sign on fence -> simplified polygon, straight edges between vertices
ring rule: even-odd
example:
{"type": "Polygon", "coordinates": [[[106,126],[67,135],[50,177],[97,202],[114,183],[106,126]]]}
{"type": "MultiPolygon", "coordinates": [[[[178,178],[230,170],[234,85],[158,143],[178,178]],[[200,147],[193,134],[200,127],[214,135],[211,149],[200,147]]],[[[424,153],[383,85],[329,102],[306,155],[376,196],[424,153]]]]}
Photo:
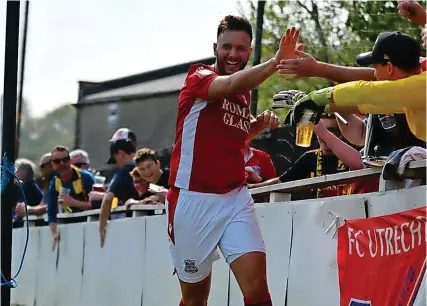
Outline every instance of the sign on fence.
{"type": "Polygon", "coordinates": [[[340,306],[385,305],[412,305],[417,295],[420,284],[424,276],[426,265],[426,207],[423,207],[390,215],[366,219],[348,220],[338,231],[338,260],[340,295],[340,306]]]}

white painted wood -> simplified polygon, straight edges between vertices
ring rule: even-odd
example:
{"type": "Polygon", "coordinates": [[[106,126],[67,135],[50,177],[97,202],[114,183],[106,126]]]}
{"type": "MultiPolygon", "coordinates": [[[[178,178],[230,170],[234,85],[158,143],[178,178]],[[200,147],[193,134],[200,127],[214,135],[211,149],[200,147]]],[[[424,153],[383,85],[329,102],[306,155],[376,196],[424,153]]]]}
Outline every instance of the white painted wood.
{"type": "MultiPolygon", "coordinates": [[[[110,303],[110,292],[117,290],[116,284],[121,282],[116,280],[117,276],[111,274],[111,270],[110,268],[113,261],[112,256],[112,251],[116,242],[110,238],[113,236],[109,235],[109,231],[110,223],[107,227],[107,233],[104,248],[100,247],[98,224],[95,222],[84,223],[85,239],[85,243],[83,263],[82,292],[80,303],[79,305],[96,305],[115,306],[110,303]]],[[[120,257],[115,260],[119,261],[120,257]]]]}
{"type": "Polygon", "coordinates": [[[56,265],[58,253],[58,247],[52,252],[52,235],[49,227],[45,226],[43,227],[38,227],[39,233],[39,249],[36,267],[37,271],[36,290],[36,304],[46,306],[56,306],[54,296],[57,289],[56,282],[56,265]]]}
{"type": "MultiPolygon", "coordinates": [[[[292,215],[293,207],[291,203],[268,203],[264,204],[256,204],[256,210],[260,226],[264,239],[267,251],[267,272],[268,282],[273,303],[273,305],[283,305],[287,286],[290,252],[290,247],[292,232],[292,215]]],[[[231,273],[230,278],[230,306],[241,306],[243,303],[243,296],[237,283],[235,276],[231,273]]]]}
{"type": "Polygon", "coordinates": [[[373,217],[391,214],[424,206],[427,204],[426,197],[426,193],[427,189],[425,185],[408,189],[396,190],[389,191],[381,193],[372,194],[372,196],[367,197],[367,205],[368,217],[373,217]]]}
{"type": "Polygon", "coordinates": [[[271,203],[280,202],[284,202],[291,201],[291,194],[285,193],[275,192],[271,192],[269,202],[271,203]]]}
{"type": "Polygon", "coordinates": [[[143,255],[145,267],[143,287],[143,306],[162,305],[178,305],[181,295],[178,280],[176,275],[172,275],[174,269],[171,258],[167,233],[167,220],[165,214],[160,216],[155,216],[143,217],[146,221],[146,247],[143,255]]]}
{"type": "Polygon", "coordinates": [[[325,234],[326,230],[335,219],[329,212],[331,212],[346,219],[365,218],[364,200],[360,198],[352,199],[348,197],[340,197],[340,199],[330,199],[292,202],[294,207],[293,222],[293,232],[288,287],[288,306],[317,305],[322,305],[339,306],[339,298],[338,271],[336,260],[337,256],[337,239],[332,239],[333,233],[325,234]]]}
{"type": "Polygon", "coordinates": [[[59,253],[57,271],[56,270],[55,294],[54,298],[56,302],[56,305],[67,306],[72,306],[79,305],[80,301],[82,285],[82,273],[84,242],[84,223],[73,223],[75,224],[59,225],[58,228],[60,236],[59,245],[59,253]]]}
{"type": "MultiPolygon", "coordinates": [[[[141,298],[143,290],[143,279],[146,274],[144,270],[146,258],[144,257],[145,251],[145,244],[146,240],[145,236],[145,218],[138,218],[130,219],[126,218],[112,221],[109,225],[108,242],[107,249],[110,254],[111,258],[108,277],[111,282],[112,289],[109,294],[109,305],[141,305],[141,298]]],[[[148,275],[152,281],[157,278],[153,275],[148,275]]]]}
{"type": "MultiPolygon", "coordinates": [[[[28,244],[24,260],[23,266],[19,275],[16,279],[18,286],[11,290],[11,302],[22,305],[33,305],[35,300],[36,292],[37,271],[39,244],[39,229],[34,227],[30,228],[28,244]]],[[[11,275],[15,276],[18,270],[23,253],[27,234],[26,233],[26,228],[13,229],[12,244],[12,262],[11,275]]]]}

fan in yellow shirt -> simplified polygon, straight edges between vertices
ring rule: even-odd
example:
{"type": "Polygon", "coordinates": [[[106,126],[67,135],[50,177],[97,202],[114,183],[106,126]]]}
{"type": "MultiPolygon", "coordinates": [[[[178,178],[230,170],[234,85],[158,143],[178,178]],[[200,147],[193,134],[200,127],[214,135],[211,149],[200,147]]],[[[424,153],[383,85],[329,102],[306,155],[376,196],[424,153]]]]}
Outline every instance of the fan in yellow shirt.
{"type": "Polygon", "coordinates": [[[377,79],[386,81],[359,81],[341,84],[336,86],[312,92],[295,103],[290,112],[291,122],[297,123],[305,109],[313,109],[320,112],[330,112],[353,113],[358,112],[376,114],[405,114],[411,132],[418,138],[424,141],[426,140],[426,73],[421,71],[419,62],[420,52],[420,46],[417,42],[405,34],[398,32],[386,32],[379,35],[372,51],[358,55],[357,62],[361,65],[373,65],[377,79]]]}

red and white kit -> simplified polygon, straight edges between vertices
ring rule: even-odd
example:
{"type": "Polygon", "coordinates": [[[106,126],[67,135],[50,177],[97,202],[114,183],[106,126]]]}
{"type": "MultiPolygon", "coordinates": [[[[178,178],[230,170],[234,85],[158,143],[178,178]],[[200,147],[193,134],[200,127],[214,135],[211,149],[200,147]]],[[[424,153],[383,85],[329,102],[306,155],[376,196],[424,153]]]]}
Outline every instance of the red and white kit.
{"type": "Polygon", "coordinates": [[[255,251],[266,252],[255,212],[253,200],[245,184],[245,162],[242,150],[250,129],[249,93],[232,96],[216,101],[208,101],[208,87],[217,76],[212,66],[199,64],[191,66],[180,94],[176,127],[176,138],[171,157],[169,186],[174,186],[169,190],[166,201],[171,253],[174,265],[181,280],[192,283],[200,281],[209,275],[214,260],[218,259],[215,250],[219,247],[228,263],[246,253],[255,251]]]}

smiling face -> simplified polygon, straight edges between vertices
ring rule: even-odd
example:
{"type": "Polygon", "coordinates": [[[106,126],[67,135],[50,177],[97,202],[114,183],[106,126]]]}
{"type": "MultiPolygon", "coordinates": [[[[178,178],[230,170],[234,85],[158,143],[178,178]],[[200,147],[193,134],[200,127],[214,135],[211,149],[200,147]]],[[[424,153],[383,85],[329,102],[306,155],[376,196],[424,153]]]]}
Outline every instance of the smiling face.
{"type": "Polygon", "coordinates": [[[71,164],[69,154],[66,150],[54,150],[52,153],[51,162],[53,170],[61,175],[67,174],[71,172],[72,171],[71,166],[71,164]]]}
{"type": "Polygon", "coordinates": [[[154,160],[150,158],[141,161],[136,164],[137,169],[139,174],[140,174],[141,178],[150,183],[156,183],[159,179],[161,175],[160,165],[160,161],[154,161],[154,160]]]}
{"type": "Polygon", "coordinates": [[[246,66],[252,51],[251,44],[251,39],[247,32],[234,30],[226,30],[218,36],[217,43],[214,44],[214,54],[216,58],[216,68],[221,75],[230,75],[244,69],[246,66]]]}

